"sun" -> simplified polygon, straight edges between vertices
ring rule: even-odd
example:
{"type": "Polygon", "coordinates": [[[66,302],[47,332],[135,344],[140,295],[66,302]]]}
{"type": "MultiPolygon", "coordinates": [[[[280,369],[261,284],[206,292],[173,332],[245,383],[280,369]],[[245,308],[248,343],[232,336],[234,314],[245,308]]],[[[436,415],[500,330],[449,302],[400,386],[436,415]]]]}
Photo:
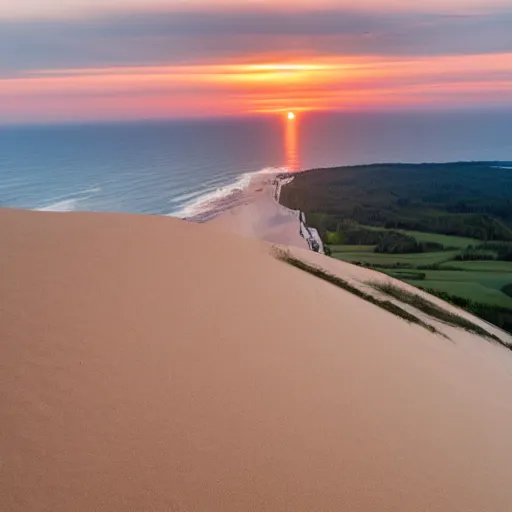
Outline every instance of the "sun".
{"type": "Polygon", "coordinates": [[[287,116],[289,120],[294,120],[295,118],[295,113],[293,112],[288,112],[287,116]]]}

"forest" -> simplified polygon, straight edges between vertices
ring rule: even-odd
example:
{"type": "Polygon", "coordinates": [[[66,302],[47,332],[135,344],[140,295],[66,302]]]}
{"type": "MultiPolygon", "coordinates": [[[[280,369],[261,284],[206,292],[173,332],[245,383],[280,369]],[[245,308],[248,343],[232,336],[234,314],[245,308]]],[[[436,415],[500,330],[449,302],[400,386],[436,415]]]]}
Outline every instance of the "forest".
{"type": "Polygon", "coordinates": [[[350,221],[357,224],[396,230],[410,230],[473,238],[482,241],[512,241],[512,162],[428,164],[383,164],[314,170],[297,174],[292,182],[283,189],[280,201],[290,208],[304,211],[312,226],[318,228],[323,237],[327,231],[337,232],[350,221]]]}

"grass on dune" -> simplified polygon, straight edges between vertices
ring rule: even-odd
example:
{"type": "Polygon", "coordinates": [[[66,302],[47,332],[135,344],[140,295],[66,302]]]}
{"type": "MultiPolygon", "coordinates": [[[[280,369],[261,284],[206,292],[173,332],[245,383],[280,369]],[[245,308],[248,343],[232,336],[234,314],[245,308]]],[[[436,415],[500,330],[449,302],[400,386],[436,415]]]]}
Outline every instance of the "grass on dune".
{"type": "Polygon", "coordinates": [[[418,325],[428,330],[429,332],[437,334],[445,338],[448,337],[433,326],[429,324],[390,301],[380,299],[357,288],[338,276],[335,276],[317,267],[308,264],[294,257],[287,252],[278,249],[275,254],[278,259],[287,263],[316,277],[328,282],[353,294],[364,300],[373,304],[397,316],[410,323],[418,325]]]}
{"type": "Polygon", "coordinates": [[[427,299],[421,296],[403,289],[390,283],[372,282],[370,285],[376,289],[398,300],[403,303],[408,304],[430,316],[446,324],[458,327],[477,335],[491,339],[508,348],[511,348],[499,338],[478,325],[467,319],[451,312],[439,306],[427,299]]]}
{"type": "MultiPolygon", "coordinates": [[[[448,325],[461,328],[469,332],[494,341],[512,351],[512,347],[490,332],[469,320],[465,318],[446,310],[427,299],[390,283],[372,282],[368,284],[377,290],[405,304],[411,306],[429,316],[448,325]]],[[[383,300],[363,291],[341,278],[292,256],[289,252],[277,249],[274,253],[278,259],[312,275],[336,286],[401,318],[409,323],[418,325],[433,333],[437,334],[447,339],[450,338],[433,326],[391,301],[383,300]]]]}

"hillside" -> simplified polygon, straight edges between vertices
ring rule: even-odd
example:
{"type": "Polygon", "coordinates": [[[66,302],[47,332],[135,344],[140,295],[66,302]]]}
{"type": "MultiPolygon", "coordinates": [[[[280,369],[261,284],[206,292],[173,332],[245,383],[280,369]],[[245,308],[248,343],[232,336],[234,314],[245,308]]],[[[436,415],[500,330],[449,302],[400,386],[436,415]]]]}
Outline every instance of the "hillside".
{"type": "MultiPolygon", "coordinates": [[[[512,509],[512,492],[507,484],[512,465],[509,425],[512,420],[512,353],[493,342],[454,327],[444,327],[449,339],[406,321],[326,281],[276,259],[266,244],[223,233],[216,228],[165,218],[112,214],[61,214],[0,210],[3,237],[0,342],[0,421],[2,425],[0,493],[4,509],[15,512],[43,511],[243,511],[414,510],[465,512],[504,512],[512,509]]],[[[292,254],[351,280],[367,281],[380,274],[296,248],[292,254]]]]}

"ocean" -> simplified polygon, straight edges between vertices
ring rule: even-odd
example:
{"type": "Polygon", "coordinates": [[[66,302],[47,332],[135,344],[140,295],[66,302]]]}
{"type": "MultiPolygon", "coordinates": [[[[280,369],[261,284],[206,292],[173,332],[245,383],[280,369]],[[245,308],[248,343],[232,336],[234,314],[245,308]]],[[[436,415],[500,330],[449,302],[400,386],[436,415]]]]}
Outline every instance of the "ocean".
{"type": "Polygon", "coordinates": [[[188,218],[199,217],[220,201],[229,206],[229,197],[240,193],[249,182],[253,173],[280,170],[294,171],[322,167],[390,162],[507,161],[512,161],[512,112],[473,112],[443,113],[420,113],[300,114],[293,122],[279,116],[181,121],[11,127],[0,127],[0,206],[49,211],[109,211],[167,215],[188,218]]]}

